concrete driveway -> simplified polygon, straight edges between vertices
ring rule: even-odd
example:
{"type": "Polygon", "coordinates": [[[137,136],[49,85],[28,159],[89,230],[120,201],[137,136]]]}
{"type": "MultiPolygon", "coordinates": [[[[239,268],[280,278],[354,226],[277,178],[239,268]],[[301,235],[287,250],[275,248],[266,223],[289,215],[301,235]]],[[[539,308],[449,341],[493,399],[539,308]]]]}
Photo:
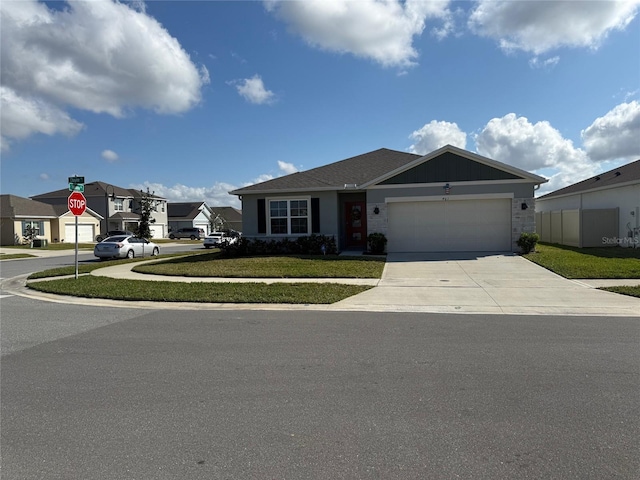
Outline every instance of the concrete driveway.
{"type": "Polygon", "coordinates": [[[423,253],[389,254],[382,278],[377,287],[334,304],[335,308],[352,310],[448,312],[468,313],[601,315],[640,316],[640,299],[595,289],[587,284],[563,278],[517,255],[508,253],[484,253],[423,253]]]}

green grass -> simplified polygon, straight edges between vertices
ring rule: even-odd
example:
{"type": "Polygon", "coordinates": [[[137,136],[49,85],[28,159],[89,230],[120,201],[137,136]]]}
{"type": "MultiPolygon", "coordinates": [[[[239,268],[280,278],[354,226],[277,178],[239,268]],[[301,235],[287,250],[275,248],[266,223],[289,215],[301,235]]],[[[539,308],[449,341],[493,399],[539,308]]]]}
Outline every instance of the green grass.
{"type": "Polygon", "coordinates": [[[290,256],[223,258],[219,251],[185,258],[179,258],[149,265],[142,265],[134,267],[134,272],[173,276],[200,277],[255,278],[380,278],[386,261],[382,258],[362,257],[326,256],[290,256]]]}
{"type": "Polygon", "coordinates": [[[330,304],[348,297],[362,292],[373,287],[356,285],[303,283],[289,284],[239,283],[179,283],[167,281],[152,282],[133,280],[122,280],[86,275],[75,279],[71,278],[34,282],[28,284],[29,288],[43,292],[82,297],[134,301],[179,302],[236,303],[330,304]]]}
{"type": "MultiPolygon", "coordinates": [[[[78,264],[78,273],[81,274],[89,273],[97,269],[125,263],[133,263],[150,260],[151,257],[142,257],[144,258],[124,259],[120,259],[104,261],[95,261],[91,263],[83,264],[78,264]]],[[[28,278],[28,280],[52,277],[74,275],[75,273],[75,265],[70,266],[54,268],[31,274],[28,278]]],[[[180,252],[182,253],[168,254],[163,254],[157,257],[152,257],[159,259],[180,256],[191,255],[194,253],[186,252],[180,252]]]]}
{"type": "Polygon", "coordinates": [[[535,252],[523,256],[527,259],[548,269],[566,278],[579,279],[635,279],[640,278],[640,249],[614,247],[608,248],[578,248],[558,245],[538,244],[535,252]]]}
{"type": "Polygon", "coordinates": [[[599,289],[612,292],[631,296],[636,297],[640,297],[640,286],[619,286],[615,287],[603,287],[599,289]]]}
{"type": "Polygon", "coordinates": [[[18,253],[16,254],[0,254],[0,261],[3,260],[7,260],[25,258],[34,258],[38,256],[22,253],[18,253]]]}

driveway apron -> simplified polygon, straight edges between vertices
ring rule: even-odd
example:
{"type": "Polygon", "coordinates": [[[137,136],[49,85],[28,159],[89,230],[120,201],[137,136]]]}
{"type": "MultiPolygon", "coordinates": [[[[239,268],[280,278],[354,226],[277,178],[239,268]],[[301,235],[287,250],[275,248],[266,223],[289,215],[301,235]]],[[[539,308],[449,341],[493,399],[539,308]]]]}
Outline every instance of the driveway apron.
{"type": "Polygon", "coordinates": [[[509,253],[465,253],[392,253],[388,255],[382,278],[377,287],[334,304],[335,308],[352,310],[449,312],[474,313],[519,314],[640,316],[640,299],[595,289],[583,283],[566,279],[515,254],[509,253]]]}

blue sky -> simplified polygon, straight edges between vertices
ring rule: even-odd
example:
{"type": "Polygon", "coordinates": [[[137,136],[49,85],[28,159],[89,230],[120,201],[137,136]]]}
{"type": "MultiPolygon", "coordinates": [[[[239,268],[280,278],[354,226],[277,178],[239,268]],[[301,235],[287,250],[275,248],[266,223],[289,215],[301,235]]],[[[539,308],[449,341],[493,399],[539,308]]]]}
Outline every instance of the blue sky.
{"type": "Polygon", "coordinates": [[[299,170],[306,170],[383,147],[425,154],[448,143],[551,178],[541,194],[640,158],[640,1],[501,1],[453,2],[341,0],[266,2],[181,1],[115,2],[110,1],[48,2],[2,0],[1,8],[1,192],[29,196],[66,187],[67,177],[76,174],[127,188],[149,188],[172,201],[206,201],[211,205],[241,205],[229,190],[299,170]]]}

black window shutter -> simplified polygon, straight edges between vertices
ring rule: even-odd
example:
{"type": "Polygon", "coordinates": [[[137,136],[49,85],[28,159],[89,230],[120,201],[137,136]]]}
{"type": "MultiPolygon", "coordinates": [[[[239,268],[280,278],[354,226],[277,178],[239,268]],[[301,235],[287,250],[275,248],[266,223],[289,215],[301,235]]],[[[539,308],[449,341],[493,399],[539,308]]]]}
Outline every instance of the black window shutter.
{"type": "Polygon", "coordinates": [[[258,229],[258,233],[266,234],[267,230],[266,229],[266,204],[265,199],[257,199],[257,207],[258,229]]]}
{"type": "Polygon", "coordinates": [[[321,233],[320,230],[320,198],[311,198],[311,205],[312,227],[312,233],[321,233]]]}

